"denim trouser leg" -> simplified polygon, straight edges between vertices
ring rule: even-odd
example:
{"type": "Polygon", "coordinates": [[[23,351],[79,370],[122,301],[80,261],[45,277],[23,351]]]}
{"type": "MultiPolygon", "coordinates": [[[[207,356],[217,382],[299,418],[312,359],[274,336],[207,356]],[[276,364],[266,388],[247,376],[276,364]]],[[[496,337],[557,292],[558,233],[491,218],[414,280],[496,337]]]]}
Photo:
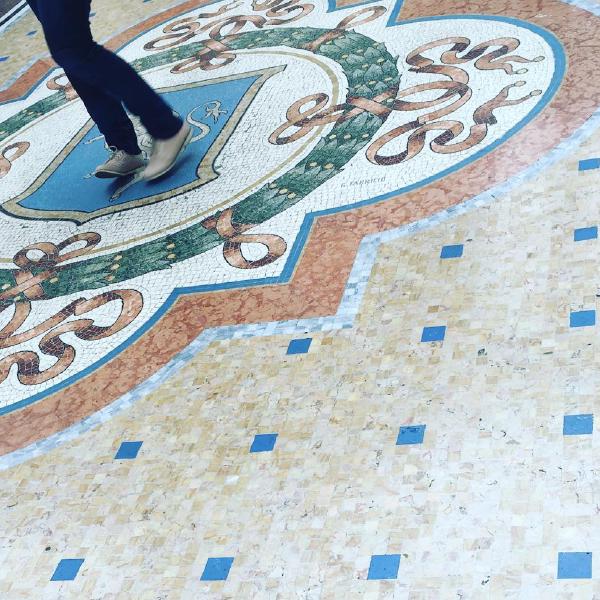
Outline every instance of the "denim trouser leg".
{"type": "Polygon", "coordinates": [[[166,139],[176,134],[182,123],[162,99],[137,73],[134,69],[119,57],[94,42],[90,31],[89,16],[91,0],[27,0],[41,23],[52,57],[61,66],[109,144],[131,153],[139,152],[133,127],[123,108],[122,103],[132,113],[138,115],[151,136],[158,139],[166,139]]]}
{"type": "Polygon", "coordinates": [[[89,114],[96,124],[103,135],[108,146],[122,150],[130,154],[140,154],[140,150],[133,124],[124,109],[122,103],[103,91],[80,80],[65,69],[65,73],[73,87],[83,102],[89,114]]]}

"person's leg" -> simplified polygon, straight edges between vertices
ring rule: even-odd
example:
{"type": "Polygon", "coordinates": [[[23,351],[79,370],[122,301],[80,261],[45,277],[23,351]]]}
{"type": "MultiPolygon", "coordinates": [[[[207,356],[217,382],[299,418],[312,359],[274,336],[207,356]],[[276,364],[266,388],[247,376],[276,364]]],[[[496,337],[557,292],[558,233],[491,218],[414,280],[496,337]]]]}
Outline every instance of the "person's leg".
{"type": "Polygon", "coordinates": [[[104,137],[107,145],[112,148],[120,149],[131,155],[137,155],[141,153],[133,124],[124,109],[122,103],[95,87],[88,84],[65,70],[65,74],[82,101],[91,117],[104,137]]]}
{"type": "MultiPolygon", "coordinates": [[[[81,80],[69,70],[64,71],[71,84],[84,104],[89,114],[96,124],[104,137],[108,146],[123,150],[129,154],[136,155],[140,153],[136,135],[133,125],[120,102],[100,89],[81,80]]],[[[36,17],[41,21],[42,17],[39,6],[43,0],[27,0],[36,17]]]]}
{"type": "Polygon", "coordinates": [[[32,6],[42,24],[50,52],[55,61],[64,69],[67,76],[76,80],[77,84],[71,79],[77,92],[77,86],[88,86],[85,93],[88,103],[95,89],[104,91],[104,98],[94,104],[92,109],[99,120],[108,119],[106,107],[103,101],[107,96],[112,97],[113,103],[110,108],[121,102],[133,113],[138,115],[151,136],[157,139],[165,139],[172,138],[181,130],[182,122],[162,99],[137,73],[134,69],[119,57],[94,42],[92,38],[89,21],[90,0],[32,0],[32,6]]]}

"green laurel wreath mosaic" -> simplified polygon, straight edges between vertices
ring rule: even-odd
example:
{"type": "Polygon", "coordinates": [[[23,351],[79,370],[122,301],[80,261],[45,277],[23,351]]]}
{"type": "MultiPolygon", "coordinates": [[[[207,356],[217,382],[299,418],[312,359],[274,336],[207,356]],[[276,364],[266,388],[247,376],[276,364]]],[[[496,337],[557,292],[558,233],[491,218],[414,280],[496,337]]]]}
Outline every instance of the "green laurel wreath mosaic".
{"type": "MultiPolygon", "coordinates": [[[[387,118],[385,113],[378,115],[364,111],[357,111],[355,105],[343,104],[342,116],[353,110],[358,114],[337,121],[327,135],[321,138],[307,156],[284,174],[246,197],[232,207],[232,222],[251,226],[260,224],[293,206],[326,181],[336,176],[358,152],[367,145],[387,118]]],[[[219,246],[227,241],[214,230],[197,223],[172,234],[116,253],[90,258],[56,267],[56,276],[41,283],[45,299],[108,286],[108,275],[112,285],[158,270],[168,269],[174,263],[184,261],[219,246]],[[118,254],[119,270],[111,270],[118,254]]],[[[312,52],[338,62],[348,80],[347,98],[359,98],[371,100],[391,90],[393,97],[401,81],[395,60],[383,44],[356,32],[336,30],[334,39],[322,43],[312,52]]],[[[281,46],[302,49],[333,30],[318,28],[283,28],[283,29],[243,33],[226,43],[233,50],[281,46]]],[[[67,103],[66,93],[61,90],[23,110],[0,124],[0,142],[50,111],[67,103]]],[[[204,46],[202,42],[194,42],[150,56],[138,59],[132,63],[135,69],[141,72],[195,56],[204,46]]],[[[0,289],[16,286],[15,269],[0,269],[0,289]]],[[[5,301],[4,306],[18,300],[17,296],[5,301]]],[[[44,269],[32,268],[32,274],[36,275],[44,269]]]]}

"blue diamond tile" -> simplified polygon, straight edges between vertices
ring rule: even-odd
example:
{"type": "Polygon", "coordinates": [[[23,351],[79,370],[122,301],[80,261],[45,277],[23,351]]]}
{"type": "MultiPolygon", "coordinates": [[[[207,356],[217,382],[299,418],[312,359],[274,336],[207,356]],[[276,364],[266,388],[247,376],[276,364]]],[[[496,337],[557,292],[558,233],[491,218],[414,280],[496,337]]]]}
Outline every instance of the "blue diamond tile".
{"type": "Polygon", "coordinates": [[[9,58],[9,56],[0,56],[0,62],[4,62],[8,60],[9,58]]]}
{"type": "Polygon", "coordinates": [[[576,242],[588,240],[593,239],[598,239],[598,226],[590,226],[592,227],[580,228],[574,230],[574,241],[576,242]]]}
{"type": "Polygon", "coordinates": [[[83,565],[84,559],[62,559],[58,564],[51,578],[51,581],[70,581],[75,579],[81,566],[83,565]]]}
{"type": "Polygon", "coordinates": [[[220,558],[209,558],[205,566],[204,571],[201,577],[201,581],[223,581],[227,579],[234,560],[234,557],[224,557],[220,558]]]}
{"type": "Polygon", "coordinates": [[[464,247],[461,243],[460,245],[451,245],[443,246],[440,256],[441,259],[446,259],[459,258],[463,256],[464,247]]]}
{"type": "Polygon", "coordinates": [[[287,352],[288,355],[303,354],[308,352],[312,342],[312,338],[305,338],[303,339],[295,339],[290,341],[287,352]]]}
{"type": "Polygon", "coordinates": [[[402,445],[419,444],[423,442],[426,425],[416,425],[412,426],[404,426],[400,427],[399,433],[397,438],[396,445],[402,445]]]}
{"type": "Polygon", "coordinates": [[[255,436],[255,437],[251,446],[250,451],[251,453],[260,452],[269,452],[273,450],[275,446],[278,434],[259,434],[255,436]]]}
{"type": "Polygon", "coordinates": [[[372,555],[367,579],[372,580],[393,579],[397,579],[400,562],[400,554],[391,554],[387,555],[372,555]]]}
{"type": "Polygon", "coordinates": [[[592,576],[592,552],[560,552],[558,555],[558,579],[590,579],[592,576]]]}
{"type": "Polygon", "coordinates": [[[595,326],[596,320],[596,314],[595,310],[588,310],[586,311],[571,312],[570,317],[570,327],[574,328],[579,327],[584,327],[595,326]]]}
{"type": "Polygon", "coordinates": [[[600,158],[593,158],[579,161],[579,171],[583,171],[596,169],[600,167],[600,158]]]}
{"type": "Polygon", "coordinates": [[[143,443],[142,441],[126,441],[121,444],[115,456],[115,459],[135,459],[143,443]]]}
{"type": "Polygon", "coordinates": [[[430,342],[443,341],[445,338],[446,330],[446,326],[436,326],[434,327],[425,327],[422,333],[421,342],[430,342]]]}
{"type": "Polygon", "coordinates": [[[563,435],[584,435],[593,433],[593,414],[582,414],[580,415],[565,415],[563,421],[563,435]]]}

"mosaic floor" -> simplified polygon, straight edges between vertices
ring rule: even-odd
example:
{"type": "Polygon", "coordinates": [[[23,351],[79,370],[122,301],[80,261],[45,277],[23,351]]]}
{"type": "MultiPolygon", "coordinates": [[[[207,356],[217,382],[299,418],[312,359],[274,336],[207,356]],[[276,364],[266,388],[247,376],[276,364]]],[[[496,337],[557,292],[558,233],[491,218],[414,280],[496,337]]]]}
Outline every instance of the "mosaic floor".
{"type": "MultiPolygon", "coordinates": [[[[103,141],[68,81],[48,56],[39,24],[23,10],[0,28],[0,599],[403,599],[600,599],[600,485],[594,417],[600,373],[596,318],[600,284],[596,269],[600,215],[600,3],[575,0],[323,2],[288,0],[103,2],[94,3],[91,21],[97,38],[133,64],[194,129],[193,141],[175,173],[159,182],[98,180],[90,174],[105,155],[103,141]]],[[[152,141],[134,117],[141,147],[148,151],[152,141]]]]}

